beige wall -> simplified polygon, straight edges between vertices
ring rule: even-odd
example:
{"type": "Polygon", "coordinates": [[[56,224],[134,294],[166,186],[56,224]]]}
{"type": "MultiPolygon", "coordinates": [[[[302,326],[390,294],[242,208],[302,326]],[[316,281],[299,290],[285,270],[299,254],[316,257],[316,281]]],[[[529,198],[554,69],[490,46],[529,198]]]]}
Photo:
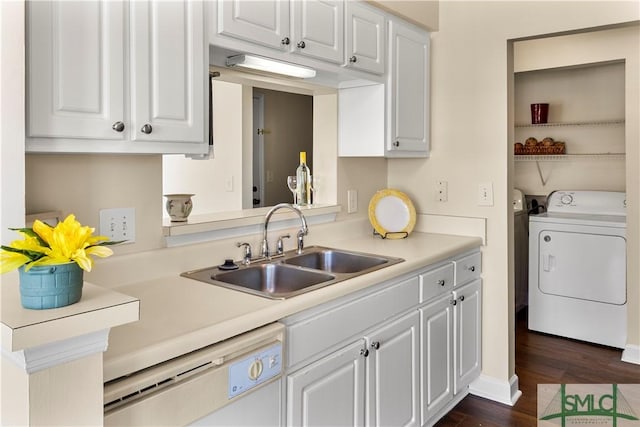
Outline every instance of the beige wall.
{"type": "Polygon", "coordinates": [[[387,11],[415,24],[425,28],[431,31],[437,31],[439,27],[439,0],[422,0],[418,1],[414,0],[410,1],[400,0],[370,0],[368,2],[377,7],[387,11]]]}
{"type": "MultiPolygon", "coordinates": [[[[513,113],[513,74],[509,40],[640,19],[638,2],[502,2],[440,2],[439,14],[440,18],[439,32],[432,34],[432,82],[431,87],[432,135],[432,154],[429,160],[389,160],[389,186],[406,184],[420,212],[427,213],[487,217],[487,245],[483,250],[484,301],[483,330],[483,374],[507,382],[514,373],[513,316],[513,220],[511,212],[513,113]],[[495,204],[492,208],[477,206],[477,186],[478,182],[493,182],[495,204]],[[449,182],[449,201],[444,203],[435,202],[435,183],[439,178],[449,182]]],[[[627,170],[639,170],[637,153],[629,152],[627,170]]],[[[637,116],[627,124],[629,130],[637,126],[637,116]]],[[[633,331],[629,342],[639,343],[637,332],[633,331]]],[[[629,199],[636,201],[630,215],[638,207],[636,194],[629,199]]],[[[632,247],[631,252],[637,261],[637,250],[632,247]]],[[[637,272],[629,281],[638,280],[637,272]]],[[[637,100],[637,93],[627,94],[637,100]]],[[[631,111],[627,99],[627,114],[631,111]]]]}
{"type": "MultiPolygon", "coordinates": [[[[549,123],[568,123],[625,119],[625,64],[621,62],[608,63],[587,66],[558,68],[517,73],[515,77],[515,121],[518,125],[531,123],[530,103],[545,102],[550,104],[549,123]]],[[[625,191],[625,166],[624,155],[614,159],[594,158],[575,158],[561,162],[515,162],[514,186],[527,194],[544,195],[557,189],[625,191]],[[541,179],[538,166],[542,174],[541,179]]],[[[595,153],[625,153],[625,128],[624,124],[597,125],[538,127],[515,127],[515,141],[523,143],[529,136],[541,140],[546,137],[565,142],[568,154],[595,153]]],[[[519,42],[514,45],[514,55],[521,57],[517,51],[528,42],[519,42]]]]}

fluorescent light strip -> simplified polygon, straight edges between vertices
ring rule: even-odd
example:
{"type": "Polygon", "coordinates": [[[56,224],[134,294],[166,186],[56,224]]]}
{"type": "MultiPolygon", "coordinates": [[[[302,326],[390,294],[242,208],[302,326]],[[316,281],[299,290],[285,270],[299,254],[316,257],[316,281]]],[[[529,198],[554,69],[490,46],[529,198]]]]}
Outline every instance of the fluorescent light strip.
{"type": "Polygon", "coordinates": [[[235,55],[227,58],[226,64],[229,68],[234,66],[280,74],[294,77],[305,78],[312,78],[316,76],[316,71],[310,68],[287,63],[253,55],[240,54],[242,55],[235,55]]]}

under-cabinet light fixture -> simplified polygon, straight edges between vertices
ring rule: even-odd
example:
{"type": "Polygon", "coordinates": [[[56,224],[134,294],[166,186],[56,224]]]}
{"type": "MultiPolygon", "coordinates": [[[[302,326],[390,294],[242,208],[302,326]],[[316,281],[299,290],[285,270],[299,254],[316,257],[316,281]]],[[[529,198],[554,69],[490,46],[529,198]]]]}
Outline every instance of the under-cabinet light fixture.
{"type": "Polygon", "coordinates": [[[234,66],[280,74],[289,76],[303,78],[311,78],[315,77],[316,73],[314,69],[262,57],[253,55],[240,54],[228,57],[225,64],[229,67],[234,67],[234,66]]]}

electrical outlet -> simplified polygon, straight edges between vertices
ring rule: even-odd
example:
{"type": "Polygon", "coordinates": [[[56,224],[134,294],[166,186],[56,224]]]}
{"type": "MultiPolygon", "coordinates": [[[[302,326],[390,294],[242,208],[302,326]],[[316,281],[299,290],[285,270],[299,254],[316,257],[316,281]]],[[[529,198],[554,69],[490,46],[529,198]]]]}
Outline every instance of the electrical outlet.
{"type": "Polygon", "coordinates": [[[448,199],[448,183],[447,181],[439,180],[438,182],[437,180],[436,196],[436,200],[442,202],[446,202],[448,199]]]}
{"type": "Polygon", "coordinates": [[[358,209],[358,207],[357,190],[348,190],[347,194],[348,198],[347,214],[348,213],[356,213],[358,209]]]}
{"type": "Polygon", "coordinates": [[[482,183],[478,184],[478,206],[493,206],[494,202],[493,201],[493,187],[492,182],[482,183]]]}
{"type": "Polygon", "coordinates": [[[135,208],[115,208],[111,209],[104,209],[100,210],[100,234],[107,237],[111,240],[118,241],[124,240],[128,243],[132,243],[135,242],[135,208]]]}

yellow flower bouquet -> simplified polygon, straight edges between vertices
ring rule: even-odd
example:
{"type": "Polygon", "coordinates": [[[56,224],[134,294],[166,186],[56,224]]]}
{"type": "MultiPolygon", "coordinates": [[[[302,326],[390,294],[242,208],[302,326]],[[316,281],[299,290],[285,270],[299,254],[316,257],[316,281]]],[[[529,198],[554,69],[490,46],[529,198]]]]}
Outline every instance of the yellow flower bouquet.
{"type": "Polygon", "coordinates": [[[8,246],[1,246],[0,259],[0,273],[5,273],[19,268],[21,300],[24,307],[38,309],[59,307],[77,302],[80,298],[83,280],[83,271],[90,272],[94,264],[91,256],[108,257],[114,252],[106,246],[121,243],[109,241],[106,236],[93,236],[95,229],[87,226],[82,226],[71,213],[54,227],[36,219],[32,228],[11,229],[20,233],[24,239],[12,241],[8,246]]]}

